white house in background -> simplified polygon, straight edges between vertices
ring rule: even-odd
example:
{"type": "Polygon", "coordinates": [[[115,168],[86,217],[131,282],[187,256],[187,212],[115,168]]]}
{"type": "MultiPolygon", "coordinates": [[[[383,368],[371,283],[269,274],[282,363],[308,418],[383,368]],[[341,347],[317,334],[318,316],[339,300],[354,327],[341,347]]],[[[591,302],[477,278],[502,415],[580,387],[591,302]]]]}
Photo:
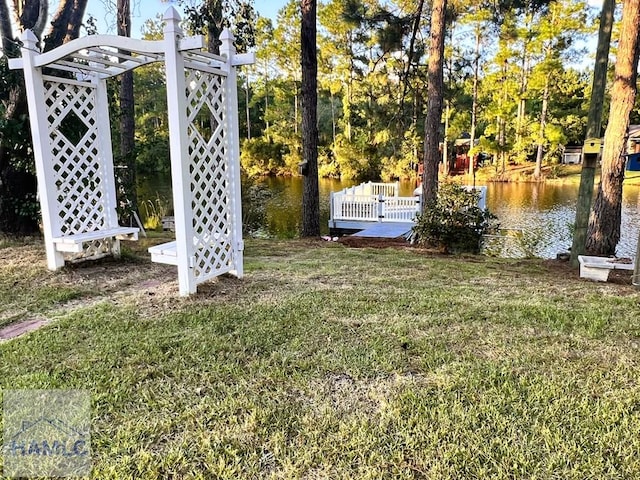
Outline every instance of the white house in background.
{"type": "MultiPolygon", "coordinates": [[[[640,153],[640,125],[630,125],[628,131],[627,154],[640,153]]],[[[563,164],[582,164],[582,145],[574,145],[572,146],[565,146],[562,159],[563,164]]],[[[604,144],[602,141],[601,148],[601,155],[604,144]]]]}
{"type": "Polygon", "coordinates": [[[582,158],[582,146],[566,146],[563,153],[562,162],[564,164],[581,164],[582,158]]]}

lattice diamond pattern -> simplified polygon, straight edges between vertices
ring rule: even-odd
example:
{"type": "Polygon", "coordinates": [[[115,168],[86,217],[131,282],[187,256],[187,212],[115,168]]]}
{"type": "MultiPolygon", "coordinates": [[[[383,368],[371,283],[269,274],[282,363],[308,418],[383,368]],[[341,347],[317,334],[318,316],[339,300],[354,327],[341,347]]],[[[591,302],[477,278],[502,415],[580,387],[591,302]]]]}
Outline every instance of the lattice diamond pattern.
{"type": "Polygon", "coordinates": [[[83,250],[81,253],[64,253],[65,261],[71,261],[71,262],[84,260],[88,258],[94,259],[103,257],[111,254],[113,248],[114,240],[111,238],[106,238],[84,243],[83,250]]]}
{"type": "Polygon", "coordinates": [[[226,134],[224,126],[224,77],[188,69],[186,77],[187,93],[187,106],[190,164],[191,187],[195,249],[195,276],[198,282],[202,281],[228,271],[232,264],[230,212],[230,201],[227,189],[229,182],[229,169],[226,156],[226,134]]]}
{"type": "MultiPolygon", "coordinates": [[[[94,88],[90,87],[54,82],[45,82],[46,111],[49,127],[49,134],[52,149],[59,217],[59,226],[62,234],[67,235],[94,231],[106,226],[106,186],[101,176],[102,168],[96,145],[98,137],[96,118],[94,88]]],[[[88,250],[95,250],[95,246],[87,245],[88,250]]]]}

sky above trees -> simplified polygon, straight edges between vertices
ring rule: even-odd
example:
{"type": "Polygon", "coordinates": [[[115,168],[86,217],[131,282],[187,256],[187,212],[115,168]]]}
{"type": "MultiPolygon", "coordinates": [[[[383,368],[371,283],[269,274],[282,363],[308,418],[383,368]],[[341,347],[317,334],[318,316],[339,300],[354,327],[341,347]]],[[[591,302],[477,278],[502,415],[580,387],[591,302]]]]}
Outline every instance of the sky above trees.
{"type": "MultiPolygon", "coordinates": [[[[155,17],[156,14],[162,15],[167,9],[170,4],[179,10],[180,8],[175,1],[159,0],[139,0],[132,2],[132,36],[136,38],[140,38],[142,34],[141,29],[146,20],[155,17]]],[[[115,33],[115,1],[110,8],[108,3],[101,0],[89,0],[87,10],[87,15],[93,15],[97,20],[100,33],[115,33]]],[[[278,11],[286,4],[286,0],[254,0],[254,6],[256,10],[261,16],[269,18],[275,21],[278,11]]]]}

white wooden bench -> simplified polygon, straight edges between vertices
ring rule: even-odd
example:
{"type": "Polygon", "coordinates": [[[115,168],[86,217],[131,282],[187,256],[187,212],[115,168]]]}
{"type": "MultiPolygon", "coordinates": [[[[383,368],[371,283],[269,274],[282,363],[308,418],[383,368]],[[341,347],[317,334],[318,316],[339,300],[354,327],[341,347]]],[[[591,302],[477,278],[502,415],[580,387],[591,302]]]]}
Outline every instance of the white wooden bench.
{"type": "Polygon", "coordinates": [[[52,239],[57,251],[68,253],[79,253],[83,252],[83,244],[89,242],[111,238],[122,240],[138,240],[139,228],[129,227],[118,227],[116,228],[108,229],[56,237],[52,239]]]}
{"type": "Polygon", "coordinates": [[[166,264],[173,265],[178,265],[177,252],[177,241],[172,241],[148,248],[148,251],[151,255],[151,261],[153,262],[166,264]]]}
{"type": "MultiPolygon", "coordinates": [[[[151,255],[152,262],[161,263],[172,265],[178,265],[177,245],[177,241],[171,241],[148,248],[148,251],[151,255]]],[[[202,250],[203,245],[209,246],[214,245],[223,239],[227,242],[229,241],[229,236],[214,233],[213,235],[208,235],[203,238],[198,239],[197,237],[193,237],[193,244],[196,251],[202,250]]],[[[191,268],[195,262],[195,258],[189,258],[188,263],[191,268]]]]}

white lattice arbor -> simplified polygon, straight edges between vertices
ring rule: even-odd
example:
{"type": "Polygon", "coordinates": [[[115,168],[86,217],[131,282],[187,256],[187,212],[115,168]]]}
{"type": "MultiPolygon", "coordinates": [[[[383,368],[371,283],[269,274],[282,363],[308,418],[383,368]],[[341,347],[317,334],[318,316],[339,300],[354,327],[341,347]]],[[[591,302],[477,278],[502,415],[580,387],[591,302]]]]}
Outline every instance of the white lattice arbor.
{"type": "Polygon", "coordinates": [[[226,272],[242,277],[243,269],[236,66],[253,62],[253,55],[236,55],[232,34],[226,29],[221,36],[221,56],[204,51],[204,40],[201,36],[185,38],[179,25],[180,17],[172,7],[163,17],[166,23],[163,41],[145,41],[115,36],[97,35],[75,40],[47,53],[38,52],[36,37],[28,30],[23,37],[22,59],[11,60],[10,68],[24,68],[48,266],[53,270],[60,268],[68,260],[96,258],[108,254],[119,255],[119,239],[137,239],[138,228],[120,227],[117,222],[115,185],[106,82],[109,78],[148,63],[164,61],[167,85],[171,164],[176,233],[176,241],[149,249],[153,261],[177,265],[180,294],[187,295],[196,291],[197,284],[226,272]]]}

